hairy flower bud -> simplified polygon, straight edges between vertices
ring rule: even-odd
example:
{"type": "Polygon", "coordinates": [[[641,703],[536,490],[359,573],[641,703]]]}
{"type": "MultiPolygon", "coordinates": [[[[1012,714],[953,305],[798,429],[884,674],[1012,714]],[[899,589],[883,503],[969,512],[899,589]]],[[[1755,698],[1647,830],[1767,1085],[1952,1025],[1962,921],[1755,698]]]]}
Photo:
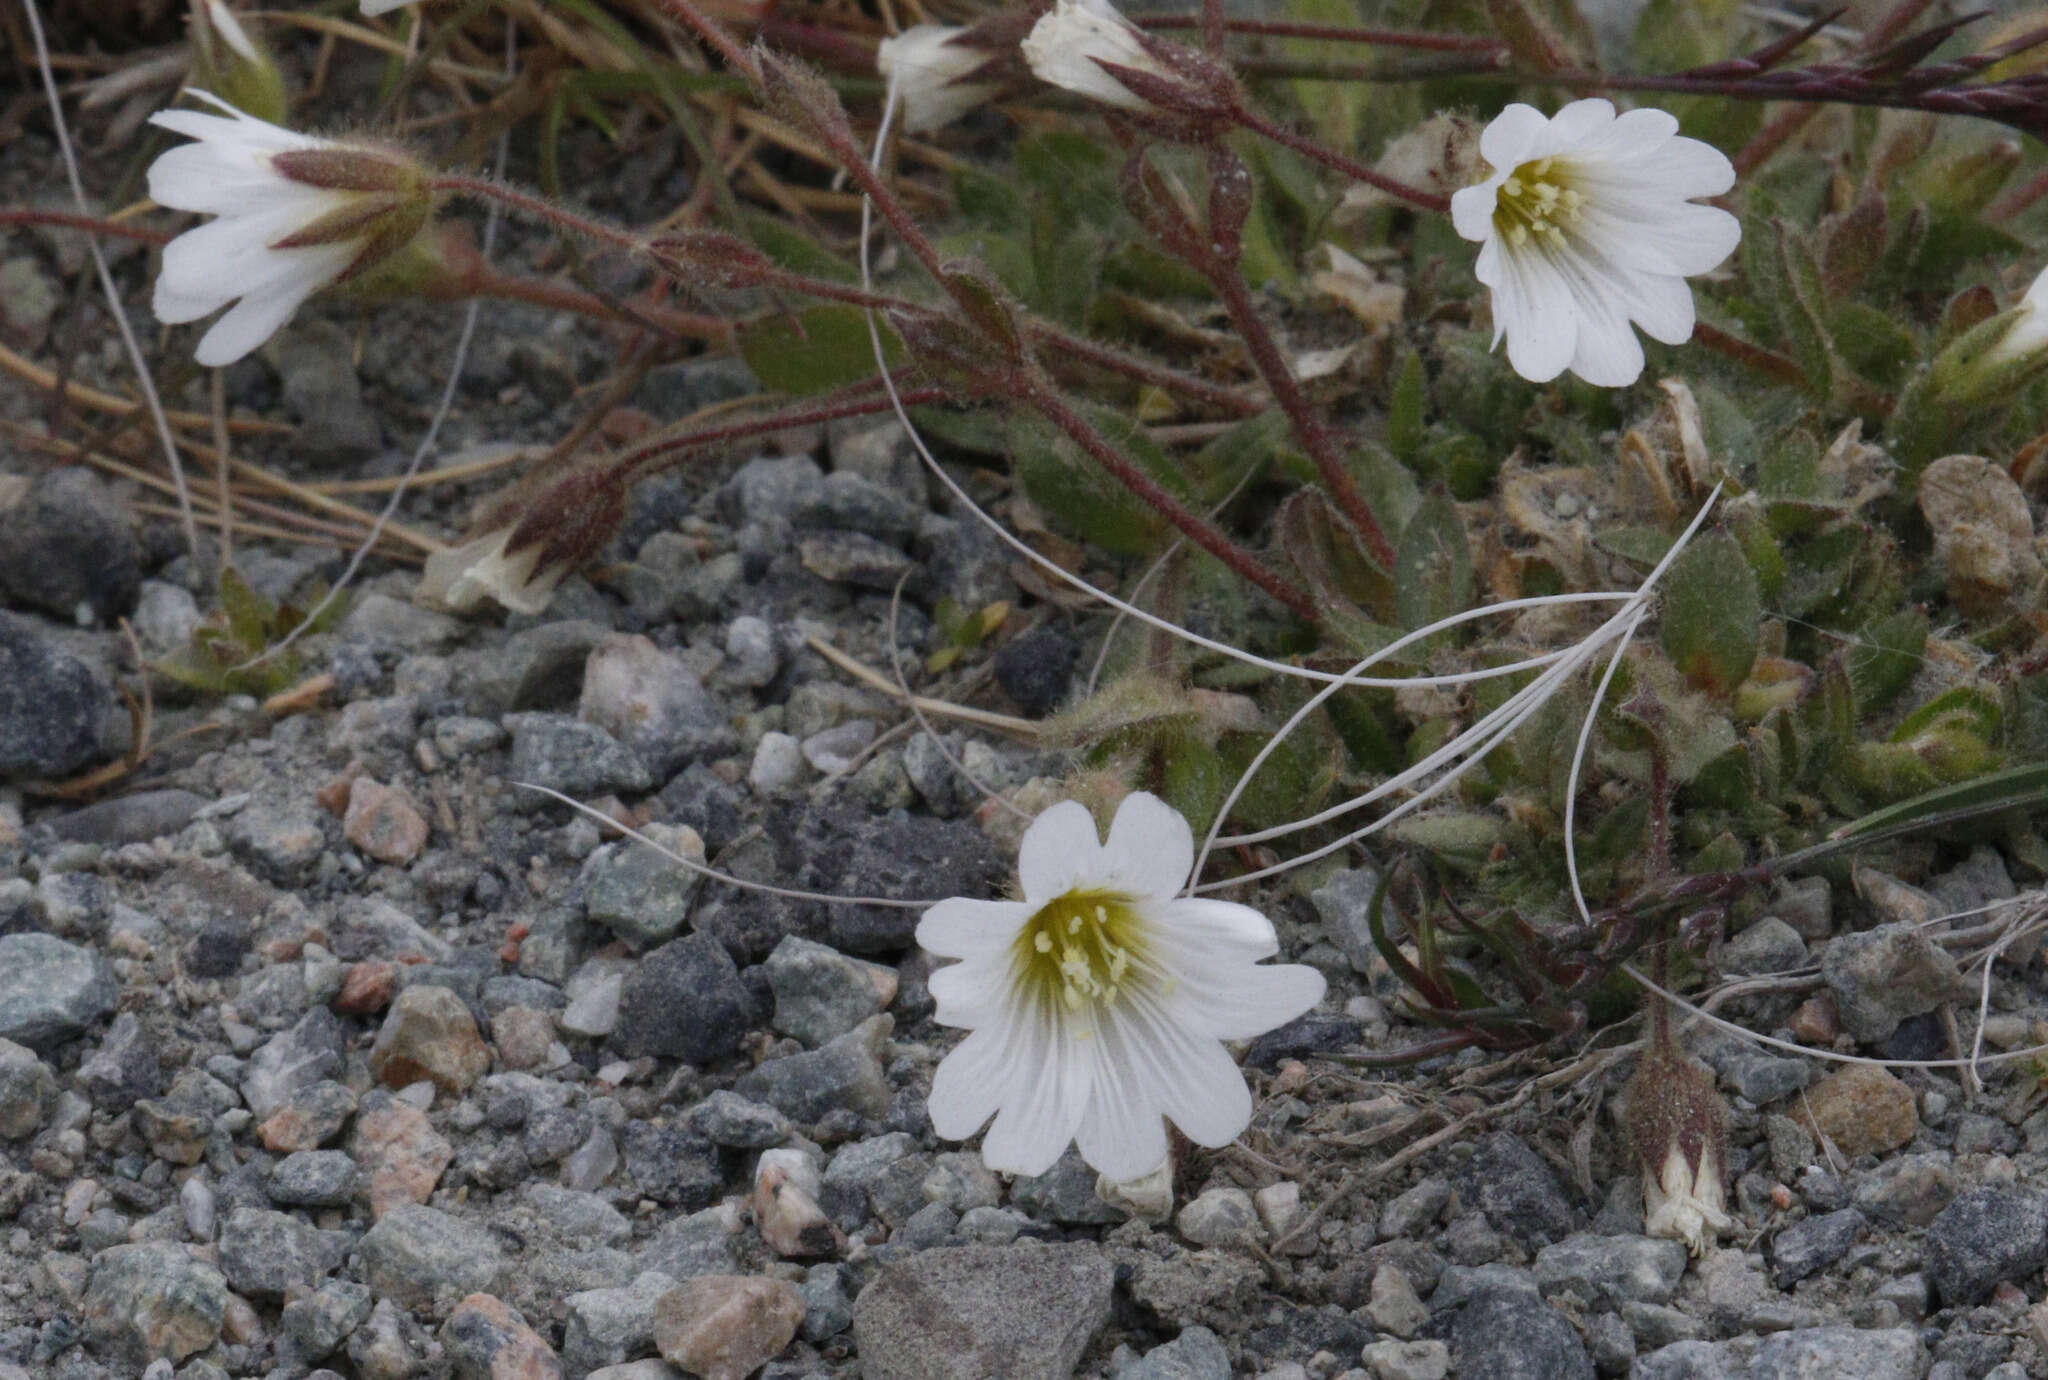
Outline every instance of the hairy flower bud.
{"type": "Polygon", "coordinates": [[[1725,1106],[1706,1067],[1661,1039],[1653,1039],[1626,1090],[1623,1116],[1643,1173],[1646,1235],[1684,1240],[1692,1254],[1701,1255],[1712,1238],[1734,1226],[1727,1212],[1724,1181],[1727,1158],[1725,1106]]]}
{"type": "Polygon", "coordinates": [[[876,69],[900,105],[902,130],[915,134],[937,129],[958,119],[986,101],[1001,88],[1002,80],[989,76],[1003,65],[1000,57],[972,44],[973,31],[955,26],[922,23],[879,43],[876,54],[876,69]]]}
{"type": "Polygon", "coordinates": [[[1055,0],[1054,6],[1041,17],[1020,46],[1024,60],[1039,80],[1133,114],[1162,117],[1172,122],[1210,127],[1237,108],[1237,88],[1227,69],[1203,53],[1153,38],[1124,17],[1108,0],[1055,0]]]}
{"type": "Polygon", "coordinates": [[[530,501],[518,492],[492,506],[479,525],[482,534],[463,544],[430,556],[415,596],[420,603],[455,611],[470,611],[489,598],[516,612],[542,613],[562,579],[609,544],[625,517],[625,478],[604,468],[590,468],[534,487],[530,501]]]}
{"type": "Polygon", "coordinates": [[[2008,395],[2048,364],[2048,270],[2042,270],[2015,307],[1969,329],[1939,352],[1931,368],[1931,381],[1941,401],[1954,405],[1969,405],[2008,395]]]}

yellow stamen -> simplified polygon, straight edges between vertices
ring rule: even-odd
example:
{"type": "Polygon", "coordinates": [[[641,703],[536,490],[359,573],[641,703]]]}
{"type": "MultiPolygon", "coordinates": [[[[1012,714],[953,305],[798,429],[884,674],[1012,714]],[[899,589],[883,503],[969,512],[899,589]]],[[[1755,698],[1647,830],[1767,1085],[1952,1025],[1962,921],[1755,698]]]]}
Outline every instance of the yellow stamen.
{"type": "Polygon", "coordinates": [[[1133,980],[1144,973],[1142,924],[1128,897],[1104,892],[1075,892],[1042,906],[1019,934],[1015,949],[1024,983],[1040,999],[1076,1014],[1093,1003],[1112,1004],[1129,991],[1133,980]]]}
{"type": "Polygon", "coordinates": [[[1496,229],[1514,249],[1524,248],[1534,236],[1551,245],[1562,247],[1568,242],[1562,227],[1576,221],[1584,205],[1583,195],[1569,184],[1569,166],[1558,166],[1552,156],[1519,165],[1499,187],[1493,219],[1496,229]]]}

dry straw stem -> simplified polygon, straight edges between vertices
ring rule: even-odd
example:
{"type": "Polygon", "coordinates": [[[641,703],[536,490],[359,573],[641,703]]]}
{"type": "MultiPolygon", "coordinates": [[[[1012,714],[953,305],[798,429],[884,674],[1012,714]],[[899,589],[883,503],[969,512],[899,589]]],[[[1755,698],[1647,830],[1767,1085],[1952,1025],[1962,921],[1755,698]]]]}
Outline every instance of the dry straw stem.
{"type": "Polygon", "coordinates": [[[809,648],[868,687],[924,713],[947,718],[1004,733],[1027,743],[1037,743],[1041,731],[1038,723],[1012,716],[908,693],[895,681],[819,637],[806,638],[809,648]]]}

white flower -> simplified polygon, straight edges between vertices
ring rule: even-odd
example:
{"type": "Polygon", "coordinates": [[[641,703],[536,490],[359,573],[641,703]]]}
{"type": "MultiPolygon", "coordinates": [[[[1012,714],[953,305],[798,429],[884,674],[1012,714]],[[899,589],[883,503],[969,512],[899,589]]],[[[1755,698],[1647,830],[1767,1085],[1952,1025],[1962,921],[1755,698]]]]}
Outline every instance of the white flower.
{"type": "Polygon", "coordinates": [[[2010,324],[2003,336],[1986,353],[1983,362],[1987,366],[2031,358],[2048,346],[2048,269],[2044,269],[2034,280],[2020,302],[2007,314],[2010,324]]]}
{"type": "Polygon", "coordinates": [[[167,244],[152,301],[156,316],[169,324],[197,320],[238,299],[239,303],[206,332],[194,353],[199,363],[213,367],[233,363],[267,340],[308,296],[387,257],[413,238],[431,211],[431,195],[418,169],[393,152],[306,136],[252,117],[205,92],[193,91],[227,115],[173,109],[152,115],[150,122],[197,140],[162,153],[148,169],[150,196],[161,207],[216,215],[167,244]]]}
{"type": "Polygon", "coordinates": [[[1740,237],[1740,222],[1724,210],[1692,203],[1692,198],[1719,195],[1734,185],[1730,160],[1706,143],[1677,135],[1677,119],[1659,109],[1637,109],[1618,115],[1610,101],[1594,98],[1573,102],[1549,119],[1528,105],[1511,104],[1482,132],[1481,153],[1494,172],[1486,182],[1456,192],[1450,208],[1459,235],[1482,243],[1475,276],[1492,291],[1496,345],[1505,333],[1510,363],[1520,375],[1541,383],[1568,369],[1597,386],[1625,386],[1640,376],[1645,360],[1630,321],[1656,340],[1675,345],[1689,340],[1696,320],[1688,278],[1716,267],[1733,251],[1740,237]]]}
{"type": "Polygon", "coordinates": [[[373,17],[381,15],[414,3],[414,0],[361,0],[361,12],[366,16],[373,17]]]}
{"type": "Polygon", "coordinates": [[[903,129],[909,133],[920,133],[941,127],[961,117],[988,99],[1001,84],[966,80],[990,62],[989,52],[953,41],[965,28],[936,24],[920,24],[884,40],[877,46],[876,63],[878,72],[901,103],[903,129]]]}
{"type": "Polygon", "coordinates": [[[932,954],[962,960],[931,974],[938,1022],[971,1030],[936,1072],[927,1108],[939,1135],[965,1140],[993,1116],[982,1154],[992,1169],[1029,1175],[1046,1171],[1073,1140],[1090,1166],[1113,1182],[1136,1181],[1167,1160],[1166,1117],[1198,1145],[1230,1144],[1249,1122],[1250,1091],[1221,1041],[1253,1038],[1302,1014],[1322,998],[1325,979],[1311,967],[1259,963],[1277,951],[1274,928],[1264,916],[1240,904],[1178,896],[1194,862],[1188,821],[1155,796],[1139,792],[1123,800],[1104,844],[1085,805],[1068,800],[1035,818],[1020,845],[1021,901],[946,900],[924,912],[916,938],[932,954]]]}
{"type": "Polygon", "coordinates": [[[429,555],[416,596],[424,603],[455,611],[470,611],[489,598],[516,612],[537,614],[545,610],[557,586],[570,570],[569,563],[557,562],[536,571],[544,549],[537,540],[508,557],[505,550],[516,529],[506,526],[465,544],[429,555]]]}
{"type": "Polygon", "coordinates": [[[1173,75],[1147,47],[1141,31],[1105,0],[1056,0],[1054,7],[1041,17],[1021,44],[1021,54],[1035,75],[1044,81],[1105,104],[1133,110],[1152,109],[1152,103],[1127,88],[1104,68],[1103,63],[1134,69],[1171,79],[1173,75]]]}
{"type": "Polygon", "coordinates": [[[1701,1151],[1696,1173],[1680,1143],[1672,1142],[1658,1175],[1644,1177],[1645,1213],[1645,1235],[1684,1241],[1693,1256],[1702,1255],[1712,1234],[1718,1236],[1734,1226],[1726,1211],[1721,1169],[1714,1145],[1710,1141],[1701,1151]]]}

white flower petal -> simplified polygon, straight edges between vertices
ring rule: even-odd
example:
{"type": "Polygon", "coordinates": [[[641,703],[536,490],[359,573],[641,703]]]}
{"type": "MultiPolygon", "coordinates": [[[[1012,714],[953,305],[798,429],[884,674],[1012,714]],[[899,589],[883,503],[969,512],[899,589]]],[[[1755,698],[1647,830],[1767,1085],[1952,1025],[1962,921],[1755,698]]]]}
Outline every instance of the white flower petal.
{"type": "Polygon", "coordinates": [[[352,245],[335,245],[302,250],[289,271],[261,290],[251,290],[203,335],[194,352],[195,360],[205,367],[221,367],[239,360],[268,340],[306,298],[336,279],[354,253],[352,245]]]}
{"type": "Polygon", "coordinates": [[[1084,1042],[1070,1038],[1048,1011],[1032,1011],[1011,1026],[1011,1054],[1030,1075],[1018,1096],[1006,1097],[983,1139],[984,1162],[995,1171],[1037,1176],[1049,1169],[1073,1139],[1092,1090],[1094,1067],[1092,1051],[1080,1047],[1084,1042]]]}
{"type": "Polygon", "coordinates": [[[1474,242],[1488,242],[1494,232],[1493,218],[1497,205],[1498,190],[1509,174],[1501,171],[1486,182],[1458,190],[1451,196],[1451,214],[1454,227],[1460,236],[1474,242]]]}
{"type": "Polygon", "coordinates": [[[414,0],[361,0],[361,11],[365,16],[376,17],[414,3],[414,0]]]}
{"type": "Polygon", "coordinates": [[[1102,1022],[1097,1039],[1097,1066],[1091,1095],[1074,1137],[1083,1159],[1104,1177],[1113,1181],[1139,1179],[1167,1158],[1168,1146],[1163,1117],[1146,1075],[1156,1076],[1156,1069],[1147,1067],[1142,1052],[1132,1048],[1125,1021],[1113,1019],[1102,1022]]]}
{"type": "Polygon", "coordinates": [[[936,1003],[934,1018],[939,1024],[959,1028],[975,1028],[997,1019],[1015,992],[1016,978],[1013,959],[1009,955],[996,954],[947,965],[932,972],[928,980],[929,990],[936,1003]]]}
{"type": "Polygon", "coordinates": [[[1103,68],[1103,63],[1170,76],[1145,47],[1135,27],[1106,0],[1055,0],[1055,5],[1040,18],[1020,45],[1021,55],[1038,79],[1111,106],[1136,110],[1149,109],[1149,103],[1122,85],[1103,68]]]}
{"type": "Polygon", "coordinates": [[[951,1140],[965,1140],[975,1135],[1004,1102],[1020,1070],[1001,1027],[993,1026],[974,1031],[943,1058],[935,1074],[926,1109],[937,1134],[951,1140]]]}
{"type": "Polygon", "coordinates": [[[1528,151],[1550,122],[1537,108],[1521,103],[1509,104],[1481,133],[1480,155],[1503,176],[1531,156],[1528,151]]]}
{"type": "Polygon", "coordinates": [[[1092,814],[1079,801],[1067,800],[1050,807],[1036,816],[1021,840],[1018,866],[1020,883],[1026,900],[1037,907],[1075,888],[1077,880],[1095,881],[1100,872],[1101,843],[1092,814]]]}
{"type": "Polygon", "coordinates": [[[877,71],[901,101],[902,127],[908,133],[923,133],[957,120],[987,100],[997,89],[996,84],[963,80],[988,63],[990,53],[952,41],[966,30],[956,26],[921,23],[879,43],[876,56],[877,71]]]}
{"type": "Polygon", "coordinates": [[[948,898],[925,911],[916,928],[916,943],[932,954],[945,958],[968,959],[997,953],[1009,946],[1036,908],[1022,902],[988,901],[965,898],[948,898]]]}
{"type": "Polygon", "coordinates": [[[1568,103],[1551,118],[1546,129],[1532,141],[1525,159],[1576,152],[1578,146],[1606,137],[1616,120],[1616,110],[1611,101],[1601,97],[1592,97],[1568,103]]]}
{"type": "Polygon", "coordinates": [[[1204,960],[1249,965],[1278,952],[1277,936],[1271,921],[1258,911],[1242,904],[1206,898],[1178,898],[1139,907],[1158,933],[1171,933],[1175,952],[1195,954],[1204,960]]]}
{"type": "Polygon", "coordinates": [[[1501,330],[1505,333],[1510,362],[1518,374],[1533,382],[1549,382],[1568,368],[1576,352],[1579,324],[1572,302],[1572,293],[1560,270],[1545,256],[1503,251],[1498,261],[1503,280],[1495,285],[1494,308],[1501,330]]]}
{"type": "Polygon", "coordinates": [[[1151,1000],[1140,998],[1129,1004],[1126,1048],[1137,1065],[1145,1068],[1162,1110],[1190,1140],[1209,1149],[1232,1143],[1249,1123],[1252,1107],[1250,1092],[1239,1069],[1219,1042],[1187,1028],[1151,1000]]]}
{"type": "Polygon", "coordinates": [[[1260,965],[1236,969],[1180,963],[1174,968],[1179,987],[1168,997],[1177,1019],[1216,1040],[1248,1040],[1289,1023],[1319,1005],[1327,991],[1327,982],[1320,970],[1301,964],[1260,965]]]}
{"type": "Polygon", "coordinates": [[[1112,889],[1134,897],[1170,897],[1186,883],[1194,861],[1192,830],[1186,819],[1163,800],[1147,792],[1133,792],[1121,802],[1102,851],[1103,881],[1112,889]]]}

